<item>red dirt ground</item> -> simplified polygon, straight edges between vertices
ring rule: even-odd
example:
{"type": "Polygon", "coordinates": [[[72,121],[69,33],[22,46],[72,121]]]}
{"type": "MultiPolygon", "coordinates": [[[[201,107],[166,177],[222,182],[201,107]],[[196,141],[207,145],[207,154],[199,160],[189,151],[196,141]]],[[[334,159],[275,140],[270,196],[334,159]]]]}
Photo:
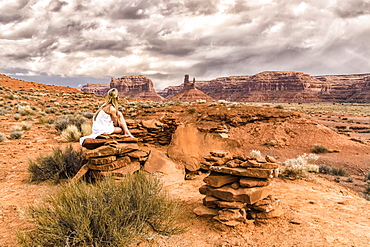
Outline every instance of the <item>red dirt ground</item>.
{"type": "MultiPolygon", "coordinates": [[[[360,182],[361,173],[369,170],[369,162],[370,145],[352,141],[349,137],[337,134],[315,121],[305,124],[306,118],[276,125],[268,121],[230,129],[230,138],[237,138],[243,143],[245,150],[259,150],[264,154],[274,155],[281,162],[288,158],[293,158],[310,151],[314,143],[320,144],[330,149],[340,150],[340,153],[321,154],[319,163],[345,167],[357,180],[353,183],[346,182],[343,177],[339,184],[332,181],[333,177],[313,174],[305,180],[290,181],[277,178],[272,182],[273,190],[272,195],[280,200],[285,214],[280,218],[257,224],[250,223],[231,229],[216,224],[210,219],[198,217],[193,213],[193,209],[201,204],[203,197],[198,190],[203,184],[202,180],[206,174],[197,175],[194,180],[184,180],[167,188],[171,193],[185,204],[184,208],[190,228],[183,234],[169,237],[155,236],[149,239],[141,239],[135,246],[180,246],[215,247],[250,246],[257,247],[286,246],[352,246],[361,247],[370,246],[370,203],[351,190],[342,186],[353,187],[360,182]],[[269,140],[276,140],[277,146],[273,147],[264,145],[269,140]]],[[[32,184],[28,183],[28,160],[44,154],[50,154],[53,147],[70,145],[65,143],[53,128],[49,128],[35,120],[29,120],[32,125],[31,129],[25,132],[24,137],[18,140],[8,140],[0,144],[0,154],[3,158],[0,162],[0,246],[9,247],[17,246],[16,232],[29,229],[31,225],[26,221],[24,213],[28,206],[41,200],[43,196],[53,192],[58,186],[50,183],[32,184]]],[[[21,120],[15,121],[11,115],[0,116],[0,132],[9,134],[11,126],[18,124],[21,120]]],[[[4,84],[2,80],[0,85],[7,87],[8,84],[4,84]]],[[[74,143],[75,148],[79,147],[79,143],[74,143]]],[[[36,84],[30,84],[30,88],[36,84]]]]}

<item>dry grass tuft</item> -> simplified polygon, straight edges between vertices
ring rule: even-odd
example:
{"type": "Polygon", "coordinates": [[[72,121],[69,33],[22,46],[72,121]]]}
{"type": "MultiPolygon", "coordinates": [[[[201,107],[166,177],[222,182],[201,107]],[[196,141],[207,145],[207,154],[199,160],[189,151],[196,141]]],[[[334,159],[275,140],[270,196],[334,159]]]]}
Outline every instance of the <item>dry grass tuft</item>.
{"type": "Polygon", "coordinates": [[[107,179],[93,185],[84,183],[73,183],[62,188],[43,202],[30,208],[29,213],[30,220],[35,224],[34,229],[18,235],[20,245],[29,247],[38,246],[128,246],[140,237],[144,237],[150,234],[158,234],[170,235],[182,232],[184,228],[180,218],[181,214],[180,205],[168,196],[157,178],[142,173],[132,175],[117,183],[111,179],[107,179]]]}

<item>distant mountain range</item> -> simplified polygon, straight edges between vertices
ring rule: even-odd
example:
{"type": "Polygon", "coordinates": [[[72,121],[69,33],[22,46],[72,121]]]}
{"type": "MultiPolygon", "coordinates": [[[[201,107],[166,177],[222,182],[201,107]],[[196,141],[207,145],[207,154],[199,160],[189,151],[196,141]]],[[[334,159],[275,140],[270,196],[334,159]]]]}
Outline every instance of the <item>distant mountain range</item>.
{"type": "MultiPolygon", "coordinates": [[[[312,75],[298,72],[268,71],[248,76],[232,76],[219,78],[208,81],[196,81],[195,88],[216,100],[225,100],[235,102],[294,102],[298,103],[311,102],[363,102],[370,103],[370,74],[336,75],[310,76],[312,75]]],[[[100,94],[104,94],[111,88],[116,87],[123,97],[153,100],[161,100],[170,98],[181,92],[184,93],[184,84],[177,86],[171,86],[155,93],[152,80],[144,76],[126,76],[115,79],[113,77],[110,84],[88,84],[82,87],[82,91],[100,94]]]]}

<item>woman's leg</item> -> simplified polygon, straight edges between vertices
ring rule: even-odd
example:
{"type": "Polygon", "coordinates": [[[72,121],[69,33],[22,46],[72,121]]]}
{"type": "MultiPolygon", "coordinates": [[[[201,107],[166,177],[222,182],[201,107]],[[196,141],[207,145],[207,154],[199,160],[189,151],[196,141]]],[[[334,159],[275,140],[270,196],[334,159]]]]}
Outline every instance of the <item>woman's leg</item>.
{"type": "Polygon", "coordinates": [[[119,110],[118,112],[118,116],[119,126],[122,130],[123,134],[128,136],[133,137],[128,128],[125,120],[122,113],[119,110]]]}

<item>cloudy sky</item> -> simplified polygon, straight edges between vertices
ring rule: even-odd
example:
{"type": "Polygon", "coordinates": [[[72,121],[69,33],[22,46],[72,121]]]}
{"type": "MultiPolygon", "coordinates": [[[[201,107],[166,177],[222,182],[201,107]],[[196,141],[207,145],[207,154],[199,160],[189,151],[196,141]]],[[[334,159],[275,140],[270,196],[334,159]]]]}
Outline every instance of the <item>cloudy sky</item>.
{"type": "Polygon", "coordinates": [[[152,79],[156,89],[162,89],[169,85],[179,85],[183,80],[183,74],[189,74],[199,80],[205,80],[234,75],[250,75],[269,70],[298,71],[313,75],[370,73],[370,0],[232,0],[41,0],[0,0],[0,72],[12,77],[55,85],[68,85],[74,88],[87,83],[109,83],[111,77],[119,77],[127,75],[145,75],[152,79]]]}

